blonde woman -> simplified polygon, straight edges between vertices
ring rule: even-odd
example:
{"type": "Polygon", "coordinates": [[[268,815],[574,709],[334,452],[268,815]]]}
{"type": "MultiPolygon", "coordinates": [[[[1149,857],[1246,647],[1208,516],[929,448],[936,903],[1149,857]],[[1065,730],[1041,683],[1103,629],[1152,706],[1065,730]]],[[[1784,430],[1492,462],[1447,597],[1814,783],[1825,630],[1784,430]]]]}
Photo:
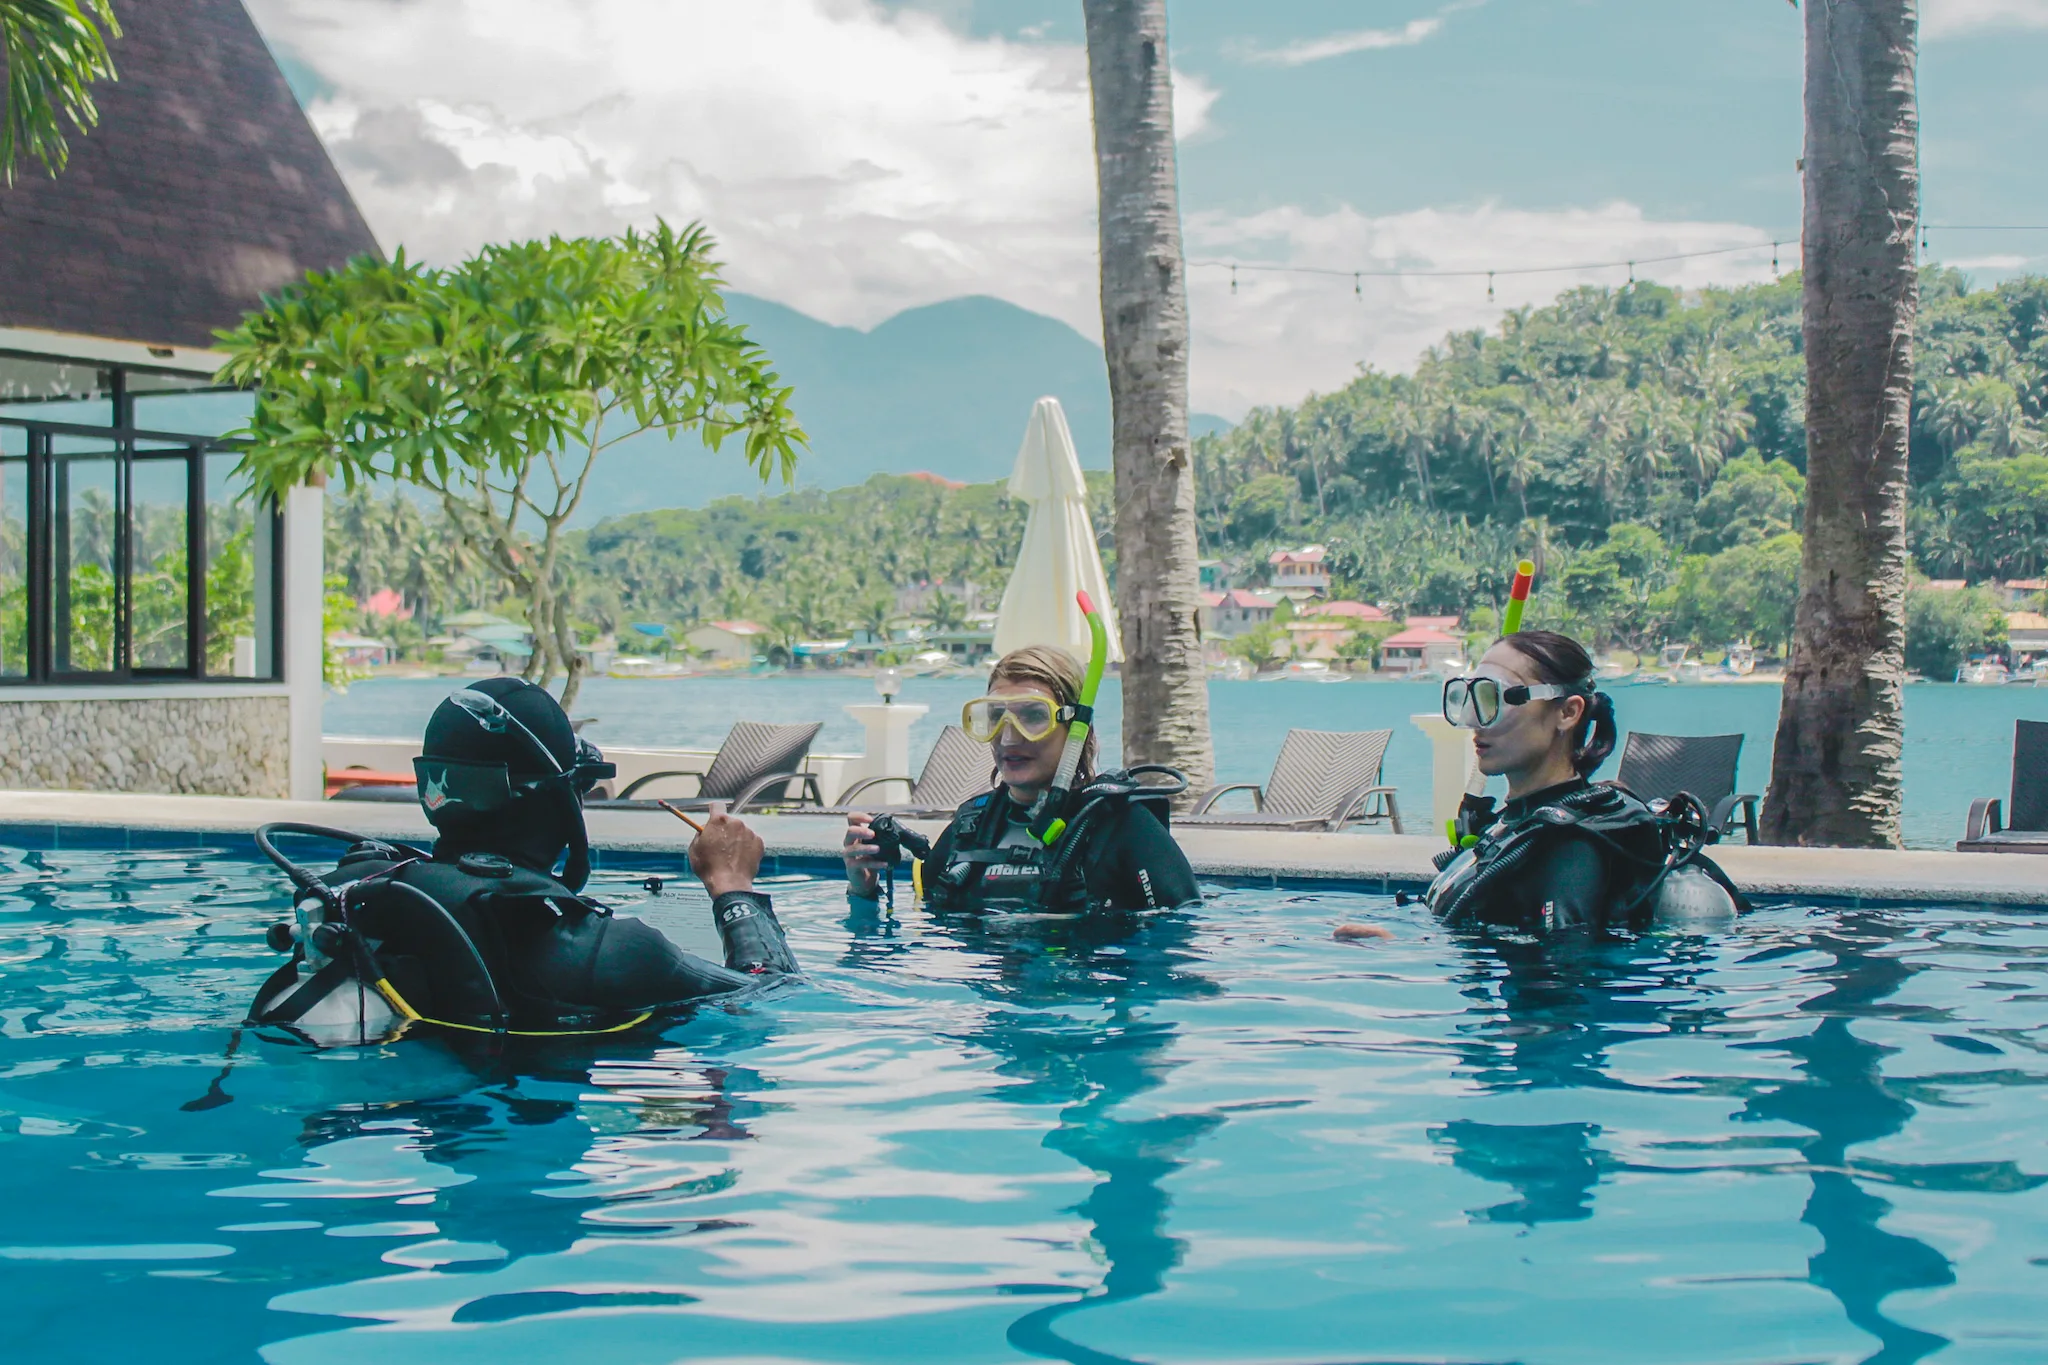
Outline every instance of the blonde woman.
{"type": "MultiPolygon", "coordinates": [[[[1072,915],[1095,909],[1139,910],[1184,905],[1200,899],[1190,866],[1162,819],[1163,802],[1136,797],[1135,783],[1095,772],[1096,735],[1088,734],[1065,817],[1068,829],[1049,847],[1029,832],[1034,807],[1053,782],[1081,693],[1083,670],[1074,657],[1055,647],[1031,646],[1006,654],[993,669],[986,694],[963,707],[963,728],[990,744],[994,790],[961,806],[920,870],[927,903],[940,910],[1020,910],[1072,915]]],[[[875,901],[881,864],[867,813],[850,814],[843,855],[852,898],[875,901]]]]}

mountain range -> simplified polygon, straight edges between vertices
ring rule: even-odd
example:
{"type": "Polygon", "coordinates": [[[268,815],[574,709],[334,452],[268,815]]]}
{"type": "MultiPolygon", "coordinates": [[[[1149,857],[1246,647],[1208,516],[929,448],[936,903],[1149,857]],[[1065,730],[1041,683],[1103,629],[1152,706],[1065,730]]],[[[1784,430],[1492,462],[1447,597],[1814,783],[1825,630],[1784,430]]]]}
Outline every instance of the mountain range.
{"type": "MultiPolygon", "coordinates": [[[[764,347],[784,382],[794,388],[791,404],[811,441],[795,475],[799,487],[835,488],[859,483],[876,473],[930,472],[960,482],[986,482],[1008,477],[1034,401],[1047,394],[1061,399],[1083,467],[1101,469],[1109,465],[1111,408],[1101,347],[1063,322],[987,296],[963,297],[905,311],[866,331],[831,325],[764,298],[729,292],[727,310],[764,347]]],[[[582,526],[626,512],[703,505],[720,497],[764,492],[761,480],[730,447],[711,453],[693,436],[672,441],[658,434],[632,439],[605,453],[575,521],[582,526]]],[[[1196,433],[1227,428],[1223,419],[1196,414],[1190,424],[1196,433]]],[[[782,491],[779,478],[766,491],[782,491]]]]}

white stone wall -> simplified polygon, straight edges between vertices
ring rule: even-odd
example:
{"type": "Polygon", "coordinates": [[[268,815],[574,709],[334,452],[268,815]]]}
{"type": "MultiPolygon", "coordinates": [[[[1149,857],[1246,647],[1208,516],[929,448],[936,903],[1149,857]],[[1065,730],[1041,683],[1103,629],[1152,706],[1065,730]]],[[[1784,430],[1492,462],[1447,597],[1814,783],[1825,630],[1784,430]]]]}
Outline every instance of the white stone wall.
{"type": "Polygon", "coordinates": [[[285,798],[289,796],[290,700],[280,695],[14,701],[0,695],[0,788],[190,794],[285,798]]]}

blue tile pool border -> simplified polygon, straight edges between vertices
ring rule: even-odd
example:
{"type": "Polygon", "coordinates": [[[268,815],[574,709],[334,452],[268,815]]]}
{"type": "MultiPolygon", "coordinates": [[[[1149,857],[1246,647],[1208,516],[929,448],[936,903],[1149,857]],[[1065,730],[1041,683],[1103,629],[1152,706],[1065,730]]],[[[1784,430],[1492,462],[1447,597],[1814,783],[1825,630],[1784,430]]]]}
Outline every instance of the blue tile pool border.
{"type": "MultiPolygon", "coordinates": [[[[172,829],[49,822],[0,821],[0,847],[35,853],[75,851],[208,852],[263,862],[250,832],[243,830],[172,829]]],[[[1424,879],[1395,876],[1290,876],[1274,873],[1197,874],[1203,884],[1240,889],[1267,889],[1300,893],[1329,892],[1387,895],[1401,893],[1420,894],[1428,886],[1424,879]]],[[[1964,893],[1948,898],[1875,895],[1759,892],[1759,898],[1772,903],[1838,908],[1871,908],[1939,905],[1976,906],[1999,911],[2039,913],[2039,906],[1973,898],[1964,893]]],[[[596,870],[676,874],[680,860],[677,852],[592,848],[592,864],[596,870]]],[[[772,855],[762,862],[762,877],[838,877],[842,865],[836,857],[813,855],[772,855]]]]}

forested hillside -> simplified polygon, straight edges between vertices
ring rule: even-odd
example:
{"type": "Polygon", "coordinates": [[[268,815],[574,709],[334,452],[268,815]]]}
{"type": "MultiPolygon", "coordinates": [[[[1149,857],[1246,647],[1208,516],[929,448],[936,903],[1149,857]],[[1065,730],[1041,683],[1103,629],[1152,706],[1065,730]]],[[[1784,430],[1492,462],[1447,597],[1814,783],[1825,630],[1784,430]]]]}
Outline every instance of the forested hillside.
{"type": "MultiPolygon", "coordinates": [[[[1770,285],[1682,294],[1654,284],[1570,290],[1549,307],[1510,312],[1497,331],[1454,334],[1425,356],[1412,376],[1365,372],[1347,388],[1288,409],[1265,409],[1196,445],[1203,553],[1254,572],[1272,547],[1315,541],[1328,545],[1341,592],[1421,612],[1466,612],[1499,604],[1513,559],[1532,553],[1545,567],[1536,615],[1609,640],[1641,646],[1667,636],[1713,644],[1748,635],[1769,649],[1788,635],[1799,555],[1804,397],[1796,278],[1770,285]]],[[[999,593],[1025,513],[993,483],[952,490],[928,481],[882,475],[858,486],[613,518],[580,535],[576,548],[579,601],[591,627],[748,614],[814,635],[866,621],[898,585],[972,580],[999,593]]],[[[2048,565],[2048,279],[2027,278],[1972,293],[1957,272],[1930,269],[1924,279],[1912,445],[1911,545],[1926,575],[1974,580],[2039,576],[2048,565]]],[[[446,608],[476,605],[445,534],[376,528],[419,513],[360,498],[338,505],[333,560],[360,594],[388,585],[446,608]]],[[[1096,487],[1096,526],[1113,563],[1107,486],[1096,487]]]]}

